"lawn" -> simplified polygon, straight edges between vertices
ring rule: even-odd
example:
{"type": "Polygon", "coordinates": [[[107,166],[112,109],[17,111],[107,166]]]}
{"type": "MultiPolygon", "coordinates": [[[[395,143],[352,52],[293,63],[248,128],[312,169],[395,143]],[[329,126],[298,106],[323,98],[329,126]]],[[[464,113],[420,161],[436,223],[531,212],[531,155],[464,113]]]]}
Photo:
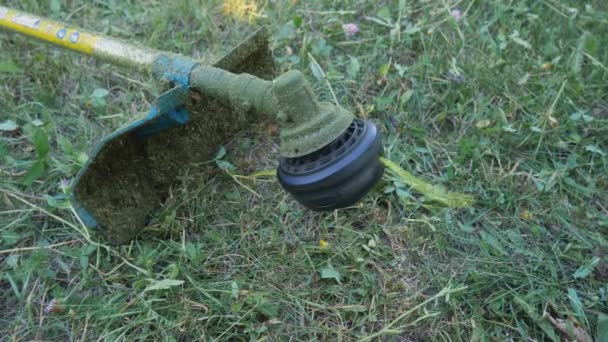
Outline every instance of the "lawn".
{"type": "Polygon", "coordinates": [[[275,124],[263,120],[224,144],[221,161],[185,167],[172,194],[148,228],[128,245],[107,246],[101,237],[84,229],[66,200],[70,182],[100,138],[144,114],[160,89],[149,76],[71,53],[10,33],[0,31],[0,340],[206,340],[399,341],[608,340],[608,3],[604,0],[577,1],[541,0],[257,1],[257,6],[242,8],[243,1],[58,1],[8,0],[10,6],[141,44],[210,60],[222,55],[262,24],[271,32],[271,46],[279,71],[298,69],[304,72],[322,98],[339,102],[358,116],[372,120],[384,131],[384,156],[425,181],[476,197],[470,208],[448,208],[417,191],[391,173],[362,201],[349,209],[319,214],[300,207],[273,178],[234,178],[221,166],[233,165],[232,174],[247,175],[276,167],[278,140],[275,124]]]}

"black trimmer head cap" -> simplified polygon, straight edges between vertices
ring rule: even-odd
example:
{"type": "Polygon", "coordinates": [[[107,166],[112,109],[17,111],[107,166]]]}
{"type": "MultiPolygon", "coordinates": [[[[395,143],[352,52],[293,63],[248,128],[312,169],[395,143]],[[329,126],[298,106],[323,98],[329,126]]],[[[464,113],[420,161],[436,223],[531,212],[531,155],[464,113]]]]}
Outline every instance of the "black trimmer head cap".
{"type": "Polygon", "coordinates": [[[379,159],[382,149],[382,133],[371,121],[355,119],[344,133],[329,144],[318,150],[303,156],[291,158],[280,158],[277,174],[280,184],[288,192],[300,203],[310,209],[317,211],[323,211],[343,208],[352,205],[364,197],[383,175],[384,168],[379,159]]]}

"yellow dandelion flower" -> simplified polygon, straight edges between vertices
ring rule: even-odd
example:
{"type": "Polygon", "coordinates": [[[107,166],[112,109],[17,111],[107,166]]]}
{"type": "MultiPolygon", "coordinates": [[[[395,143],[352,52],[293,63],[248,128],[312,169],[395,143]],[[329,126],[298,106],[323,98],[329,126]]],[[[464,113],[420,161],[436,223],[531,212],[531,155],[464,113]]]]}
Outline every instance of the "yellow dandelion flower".
{"type": "Polygon", "coordinates": [[[320,247],[323,249],[325,249],[329,247],[329,243],[326,241],[322,239],[319,242],[320,247]]]}
{"type": "Polygon", "coordinates": [[[224,0],[223,9],[223,13],[226,15],[231,15],[242,21],[249,20],[256,16],[259,16],[258,10],[258,6],[254,0],[224,0]]]}

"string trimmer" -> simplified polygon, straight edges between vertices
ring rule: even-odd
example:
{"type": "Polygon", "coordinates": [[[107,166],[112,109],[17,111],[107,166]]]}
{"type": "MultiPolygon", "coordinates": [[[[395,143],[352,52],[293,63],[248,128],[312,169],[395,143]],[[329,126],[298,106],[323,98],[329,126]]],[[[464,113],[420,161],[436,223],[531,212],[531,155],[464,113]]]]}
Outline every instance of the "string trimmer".
{"type": "Polygon", "coordinates": [[[382,176],[384,169],[378,157],[382,150],[381,133],[372,122],[355,118],[349,111],[330,103],[319,101],[301,72],[293,70],[274,78],[274,63],[268,47],[268,34],[261,28],[229,53],[212,65],[203,65],[196,60],[182,55],[150,49],[86,31],[16,10],[0,7],[0,27],[32,37],[118,65],[148,73],[167,90],[156,99],[148,115],[105,137],[94,147],[88,160],[73,181],[73,205],[84,224],[102,232],[111,243],[122,243],[129,240],[148,223],[165,198],[178,175],[193,164],[209,160],[218,147],[249,122],[265,117],[277,121],[280,138],[280,155],[277,173],[280,184],[300,203],[312,210],[332,210],[350,206],[362,198],[382,176]]]}

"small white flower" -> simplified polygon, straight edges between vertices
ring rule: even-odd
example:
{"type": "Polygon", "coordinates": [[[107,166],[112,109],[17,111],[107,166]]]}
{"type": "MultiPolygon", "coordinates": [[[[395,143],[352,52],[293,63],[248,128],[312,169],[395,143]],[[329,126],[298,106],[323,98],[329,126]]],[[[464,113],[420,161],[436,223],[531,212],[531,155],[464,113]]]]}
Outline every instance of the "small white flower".
{"type": "Polygon", "coordinates": [[[62,178],[59,185],[60,185],[60,189],[65,193],[66,193],[70,186],[70,180],[65,178],[62,178]]]}
{"type": "Polygon", "coordinates": [[[462,11],[459,9],[453,9],[451,12],[451,16],[456,20],[454,21],[459,22],[462,18],[462,11]]]}

